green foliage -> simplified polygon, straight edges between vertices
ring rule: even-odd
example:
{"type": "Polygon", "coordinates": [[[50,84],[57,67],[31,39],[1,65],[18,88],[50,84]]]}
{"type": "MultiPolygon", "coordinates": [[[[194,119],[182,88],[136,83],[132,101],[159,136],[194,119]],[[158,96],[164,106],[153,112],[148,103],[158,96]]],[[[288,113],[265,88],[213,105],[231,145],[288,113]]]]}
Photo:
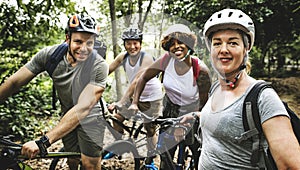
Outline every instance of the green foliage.
{"type": "Polygon", "coordinates": [[[51,94],[51,81],[47,78],[45,76],[41,75],[32,80],[32,82],[26,86],[23,87],[18,93],[11,97],[6,100],[4,104],[0,105],[0,113],[1,117],[0,126],[0,133],[3,135],[13,134],[22,141],[35,138],[40,135],[44,132],[51,127],[51,124],[45,122],[49,120],[53,114],[56,115],[60,110],[53,111],[51,104],[52,99],[51,94]]]}
{"type": "MultiPolygon", "coordinates": [[[[60,18],[62,12],[68,15],[75,12],[75,4],[69,0],[63,1],[53,0],[55,1],[36,1],[32,0],[26,1],[11,1],[5,0],[0,2],[0,56],[0,78],[1,84],[11,75],[27,62],[39,49],[45,46],[60,42],[64,39],[64,34],[60,18]]],[[[0,135],[12,134],[23,141],[34,138],[53,126],[58,118],[57,114],[59,110],[53,111],[51,105],[51,82],[42,75],[33,80],[32,82],[22,88],[19,93],[7,99],[5,103],[0,105],[0,113],[1,117],[0,124],[0,135]],[[56,115],[52,121],[49,121],[52,115],[56,115]]]]}
{"type": "Polygon", "coordinates": [[[74,3],[71,3],[70,0],[64,1],[37,1],[32,0],[28,1],[18,1],[14,3],[16,1],[8,1],[0,3],[0,32],[1,36],[0,45],[0,51],[7,49],[14,49],[20,51],[28,51],[32,54],[37,51],[37,47],[42,46],[45,44],[51,44],[56,43],[59,38],[63,35],[63,29],[60,25],[60,14],[67,11],[71,12],[74,11],[74,3]]]}
{"type": "Polygon", "coordinates": [[[266,75],[266,73],[264,69],[265,65],[261,51],[261,50],[255,47],[251,50],[251,53],[249,55],[249,60],[251,64],[251,70],[250,72],[251,76],[256,77],[265,77],[266,75]]]}
{"type": "MultiPolygon", "coordinates": [[[[254,61],[259,63],[259,67],[264,68],[267,63],[268,65],[268,58],[274,56],[278,59],[277,64],[278,69],[284,69],[283,67],[285,59],[290,59],[294,62],[298,62],[299,58],[295,58],[295,56],[299,56],[299,50],[285,50],[293,43],[299,41],[300,25],[299,21],[300,15],[300,1],[276,0],[267,0],[247,1],[243,0],[239,1],[231,0],[224,1],[216,0],[202,0],[190,1],[186,0],[174,1],[168,0],[165,1],[166,7],[164,11],[170,15],[177,16],[184,18],[192,23],[201,29],[202,29],[207,19],[216,11],[226,8],[235,8],[243,10],[246,13],[250,15],[254,22],[256,27],[256,31],[255,46],[260,49],[261,55],[254,55],[253,57],[258,56],[262,58],[253,59],[254,61]],[[266,63],[263,63],[265,59],[266,63]]],[[[263,74],[270,74],[267,72],[260,72],[263,74]]],[[[202,36],[201,31],[198,36],[202,36]]],[[[296,49],[293,46],[292,49],[296,49]]]]}

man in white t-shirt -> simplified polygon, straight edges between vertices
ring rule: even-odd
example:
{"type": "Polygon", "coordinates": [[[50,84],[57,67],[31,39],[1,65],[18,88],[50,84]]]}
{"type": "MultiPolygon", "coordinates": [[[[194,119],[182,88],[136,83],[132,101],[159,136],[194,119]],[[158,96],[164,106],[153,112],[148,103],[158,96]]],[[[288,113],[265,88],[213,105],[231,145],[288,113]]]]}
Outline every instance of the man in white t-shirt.
{"type": "MultiPolygon", "coordinates": [[[[144,69],[151,65],[154,61],[152,56],[142,51],[141,50],[143,35],[139,29],[135,28],[130,28],[122,33],[122,37],[126,51],[127,52],[120,53],[115,59],[109,66],[109,73],[111,73],[117,68],[122,65],[124,66],[124,70],[130,83],[130,85],[120,101],[119,101],[114,104],[112,104],[107,108],[112,111],[115,107],[119,108],[119,112],[114,116],[123,122],[127,118],[128,118],[132,115],[132,111],[129,111],[128,108],[131,104],[131,98],[134,92],[137,81],[144,69]]],[[[139,100],[138,105],[140,111],[148,115],[153,117],[157,117],[161,115],[163,94],[162,87],[160,80],[156,76],[147,82],[139,100]]],[[[148,140],[147,138],[148,155],[147,153],[149,159],[146,159],[146,165],[153,164],[153,159],[151,158],[155,155],[152,152],[156,145],[157,137],[155,134],[155,127],[151,123],[145,122],[144,125],[145,130],[146,128],[148,140]]],[[[122,128],[116,124],[114,124],[114,128],[121,133],[124,132],[122,128]]]]}

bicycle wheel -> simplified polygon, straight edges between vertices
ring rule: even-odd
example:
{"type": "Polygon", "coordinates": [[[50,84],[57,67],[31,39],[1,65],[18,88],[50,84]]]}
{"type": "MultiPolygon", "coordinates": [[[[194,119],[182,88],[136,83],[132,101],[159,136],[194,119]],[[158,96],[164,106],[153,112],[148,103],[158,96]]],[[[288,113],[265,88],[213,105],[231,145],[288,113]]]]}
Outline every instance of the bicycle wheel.
{"type": "MultiPolygon", "coordinates": [[[[51,162],[49,169],[50,170],[62,169],[64,166],[68,166],[66,165],[67,159],[68,158],[63,158],[55,157],[51,162]]],[[[64,152],[64,148],[62,148],[58,151],[60,152],[64,152]]]]}
{"type": "MultiPolygon", "coordinates": [[[[49,170],[55,170],[68,169],[68,165],[67,162],[68,158],[73,158],[81,160],[80,159],[80,153],[70,152],[65,152],[64,148],[62,148],[57,152],[49,152],[47,156],[45,157],[50,158],[52,158],[51,165],[50,163],[49,170]]],[[[79,167],[81,170],[81,162],[79,162],[79,167]]]]}
{"type": "Polygon", "coordinates": [[[134,163],[132,169],[137,170],[141,169],[140,168],[140,156],[133,142],[132,141],[124,140],[121,140],[117,141],[112,144],[105,147],[104,147],[102,156],[102,160],[109,160],[116,156],[120,158],[117,159],[121,159],[128,158],[127,160],[132,160],[132,156],[133,157],[134,163]],[[131,156],[128,156],[129,155],[131,156]]]}

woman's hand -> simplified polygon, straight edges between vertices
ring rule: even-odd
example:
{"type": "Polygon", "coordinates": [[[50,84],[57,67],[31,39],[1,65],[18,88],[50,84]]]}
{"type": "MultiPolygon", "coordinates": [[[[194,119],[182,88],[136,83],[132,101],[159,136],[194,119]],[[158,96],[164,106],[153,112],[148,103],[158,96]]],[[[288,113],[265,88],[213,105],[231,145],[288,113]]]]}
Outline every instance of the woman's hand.
{"type": "Polygon", "coordinates": [[[197,118],[200,118],[200,113],[202,112],[191,112],[191,113],[183,115],[182,117],[181,115],[182,118],[180,122],[182,124],[185,126],[191,126],[190,122],[194,122],[197,118]]]}

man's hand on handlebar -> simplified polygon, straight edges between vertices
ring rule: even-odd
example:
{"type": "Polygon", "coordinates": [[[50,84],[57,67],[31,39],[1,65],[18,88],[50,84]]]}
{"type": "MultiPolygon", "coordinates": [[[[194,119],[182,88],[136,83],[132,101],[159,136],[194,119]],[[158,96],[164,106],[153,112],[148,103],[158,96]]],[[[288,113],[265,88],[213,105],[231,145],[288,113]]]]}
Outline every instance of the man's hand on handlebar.
{"type": "Polygon", "coordinates": [[[23,144],[21,154],[29,158],[30,159],[35,157],[40,153],[39,148],[35,141],[28,141],[30,142],[25,142],[27,143],[23,144]]]}

